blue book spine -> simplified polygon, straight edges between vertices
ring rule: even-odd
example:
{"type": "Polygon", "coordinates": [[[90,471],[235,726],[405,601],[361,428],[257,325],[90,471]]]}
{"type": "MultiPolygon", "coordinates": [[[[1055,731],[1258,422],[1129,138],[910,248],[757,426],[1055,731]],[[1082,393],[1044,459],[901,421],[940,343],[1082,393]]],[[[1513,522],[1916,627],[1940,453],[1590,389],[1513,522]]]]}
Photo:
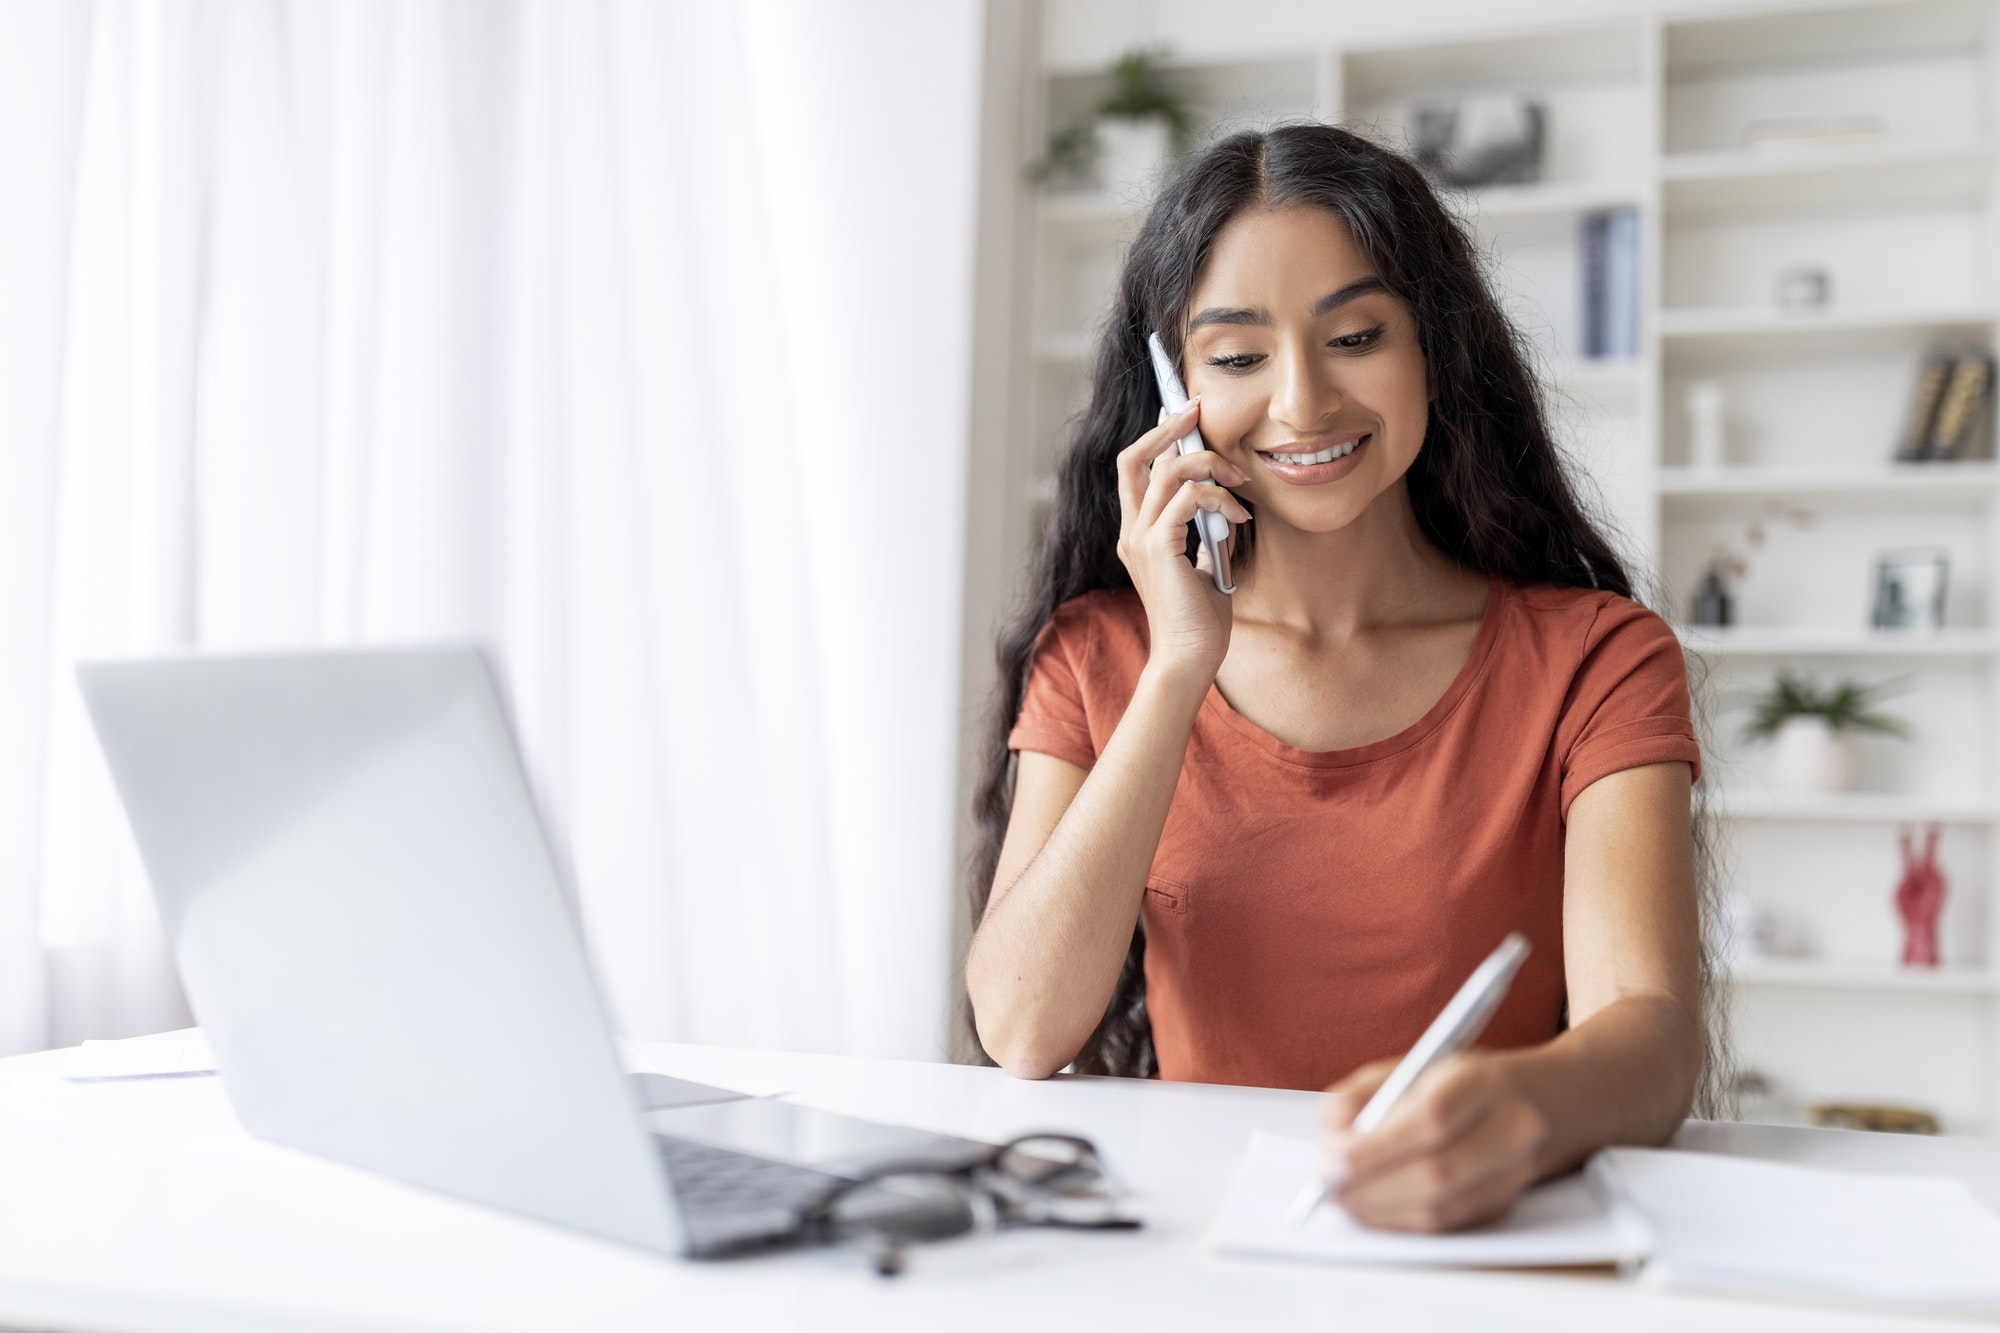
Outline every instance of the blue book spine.
{"type": "Polygon", "coordinates": [[[1600,213],[1590,213],[1581,218],[1580,237],[1583,355],[1588,358],[1600,358],[1606,355],[1606,244],[1607,216],[1600,213]]]}
{"type": "Polygon", "coordinates": [[[1638,356],[1640,310],[1639,219],[1636,209],[1620,208],[1609,214],[1605,251],[1605,354],[1611,358],[1628,359],[1638,356]]]}

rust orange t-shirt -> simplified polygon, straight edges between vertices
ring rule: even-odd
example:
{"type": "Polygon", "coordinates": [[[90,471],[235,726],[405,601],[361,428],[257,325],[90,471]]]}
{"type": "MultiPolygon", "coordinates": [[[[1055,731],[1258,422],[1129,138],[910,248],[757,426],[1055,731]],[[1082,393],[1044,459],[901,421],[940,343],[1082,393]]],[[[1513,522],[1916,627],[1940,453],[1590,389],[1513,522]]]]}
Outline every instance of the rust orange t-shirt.
{"type": "MultiPolygon", "coordinates": [[[[1148,1003],[1162,1078],[1317,1090],[1368,1061],[1405,1053],[1484,956],[1512,929],[1524,932],[1534,949],[1479,1044],[1490,1047],[1528,1046],[1556,1036],[1564,999],[1562,920],[1564,817],[1575,794],[1611,772],[1671,760],[1700,768],[1683,657],[1672,630],[1654,613],[1613,593],[1539,585],[1520,587],[1496,579],[1471,653],[1445,692],[1418,721],[1390,738],[1347,750],[1314,752],[1284,744],[1235,712],[1213,686],[1199,711],[1143,899],[1148,1003]]],[[[1036,645],[1024,704],[1008,744],[1090,767],[1122,717],[1147,658],[1147,618],[1134,591],[1088,593],[1060,606],[1036,645]]]]}

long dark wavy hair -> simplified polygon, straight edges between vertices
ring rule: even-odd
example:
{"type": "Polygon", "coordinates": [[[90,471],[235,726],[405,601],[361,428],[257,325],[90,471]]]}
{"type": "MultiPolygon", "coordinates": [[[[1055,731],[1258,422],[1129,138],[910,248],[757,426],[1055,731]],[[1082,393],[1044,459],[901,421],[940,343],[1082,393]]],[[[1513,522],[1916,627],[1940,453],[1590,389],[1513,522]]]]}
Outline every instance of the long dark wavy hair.
{"type": "MultiPolygon", "coordinates": [[[[1389,289],[1414,315],[1432,389],[1428,432],[1407,476],[1407,491],[1424,536],[1468,569],[1516,582],[1591,587],[1633,598],[1633,582],[1612,546],[1580,502],[1551,433],[1526,344],[1490,294],[1478,249],[1411,161],[1348,130],[1316,123],[1237,133],[1201,151],[1165,186],[1131,245],[1092,367],[1090,403],[1074,424],[1021,607],[996,636],[997,675],[974,800],[977,837],[969,866],[970,919],[976,926],[985,912],[1012,804],[1014,769],[1006,738],[1021,709],[1033,644],[1060,604],[1090,591],[1133,586],[1115,548],[1120,524],[1116,454],[1156,424],[1161,403],[1150,366],[1146,337],[1157,328],[1177,361],[1186,311],[1218,234],[1246,209],[1310,205],[1334,215],[1389,289]]],[[[1078,1072],[1152,1077],[1157,1069],[1145,1000],[1143,928],[1136,932],[1105,1017],[1072,1064],[1078,1072]]],[[[1720,1085],[1719,1014],[1705,1014],[1710,1048],[1697,1105],[1713,1108],[1720,1085]]],[[[973,1060],[992,1063],[979,1045],[968,996],[962,1027],[973,1060]]],[[[1236,559],[1246,559],[1255,542],[1255,520],[1238,529],[1236,559]]],[[[1711,950],[1703,948],[1704,997],[1713,994],[1711,950]]],[[[1704,900],[1712,878],[1698,846],[1704,900]]]]}

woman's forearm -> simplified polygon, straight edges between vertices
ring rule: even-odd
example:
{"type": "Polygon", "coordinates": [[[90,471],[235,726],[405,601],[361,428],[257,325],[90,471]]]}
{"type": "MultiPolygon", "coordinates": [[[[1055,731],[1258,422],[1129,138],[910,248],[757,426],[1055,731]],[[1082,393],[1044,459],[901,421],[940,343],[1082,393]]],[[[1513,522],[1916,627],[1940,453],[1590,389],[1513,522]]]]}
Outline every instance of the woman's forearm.
{"type": "Polygon", "coordinates": [[[1143,892],[1181,769],[1194,719],[1209,682],[1197,674],[1148,667],[1107,745],[1043,846],[1011,886],[998,884],[967,956],[966,980],[982,1045],[1009,1071],[1024,1077],[1047,1077],[1069,1063],[1102,1020],[1129,948],[1143,892]]]}
{"type": "Polygon", "coordinates": [[[1631,995],[1613,1002],[1550,1043],[1507,1056],[1522,1087],[1543,1112],[1549,1131],[1537,1154],[1537,1178],[1571,1169],[1599,1147],[1615,1144],[1655,1145],[1665,1141],[1689,1114],[1704,1054],[1700,1018],[1677,999],[1664,995],[1631,995]]]}

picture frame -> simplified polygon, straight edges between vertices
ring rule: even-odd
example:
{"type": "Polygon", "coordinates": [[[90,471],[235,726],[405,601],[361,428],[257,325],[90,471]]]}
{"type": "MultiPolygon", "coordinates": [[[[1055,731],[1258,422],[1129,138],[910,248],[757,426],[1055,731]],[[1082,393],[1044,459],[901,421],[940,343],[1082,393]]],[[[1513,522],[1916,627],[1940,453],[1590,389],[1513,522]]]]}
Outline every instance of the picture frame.
{"type": "Polygon", "coordinates": [[[1942,630],[1949,561],[1948,552],[1938,547],[1885,551],[1878,559],[1872,626],[1878,630],[1905,632],[1934,632],[1942,630]]]}

